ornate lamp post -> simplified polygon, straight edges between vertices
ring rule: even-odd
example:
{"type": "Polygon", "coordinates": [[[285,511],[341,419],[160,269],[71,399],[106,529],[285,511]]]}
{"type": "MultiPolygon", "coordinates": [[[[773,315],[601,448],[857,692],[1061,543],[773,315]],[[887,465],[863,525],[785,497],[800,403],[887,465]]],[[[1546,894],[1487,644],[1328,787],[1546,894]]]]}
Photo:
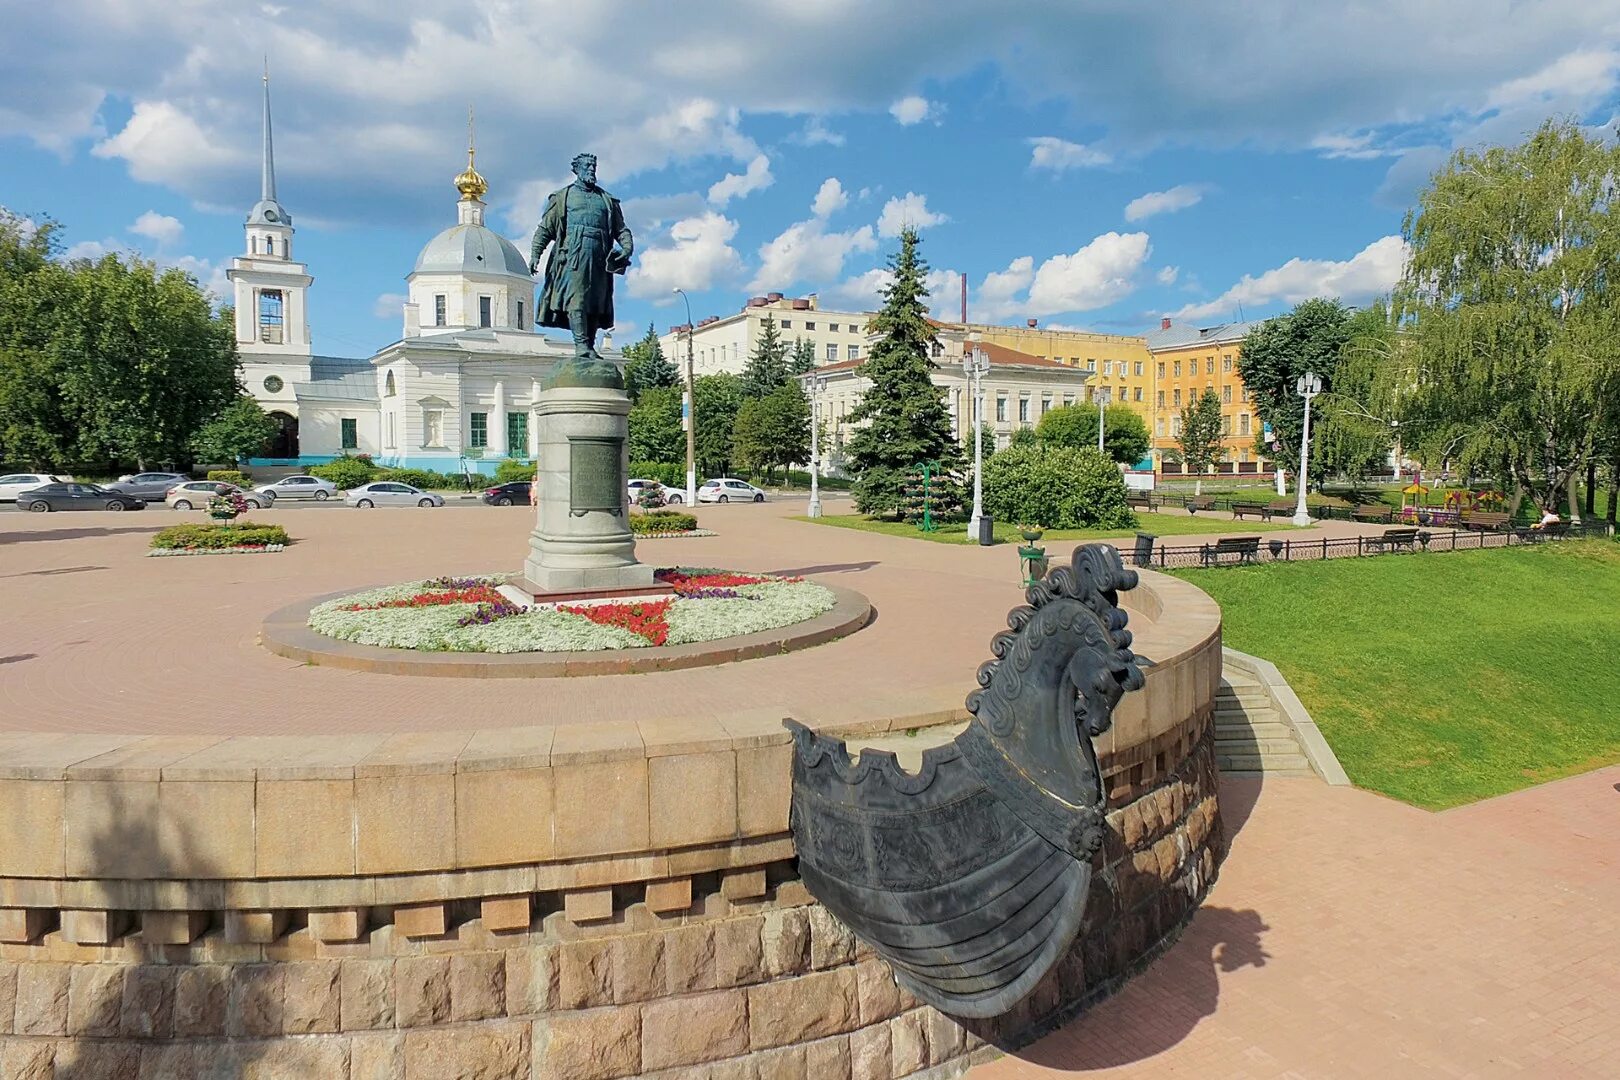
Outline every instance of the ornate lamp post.
{"type": "Polygon", "coordinates": [[[820,440],[819,417],[819,396],[828,381],[824,375],[812,373],[805,377],[805,383],[809,393],[811,417],[811,439],[810,494],[807,516],[814,518],[822,516],[822,507],[819,495],[819,473],[821,465],[819,444],[820,440]]]}
{"type": "Polygon", "coordinates": [[[1296,510],[1292,520],[1296,526],[1309,525],[1310,521],[1306,503],[1308,486],[1308,452],[1310,432],[1310,412],[1311,400],[1322,391],[1322,383],[1320,377],[1308,371],[1296,381],[1296,391],[1304,400],[1305,404],[1299,470],[1296,486],[1297,490],[1296,510]]]}
{"type": "Polygon", "coordinates": [[[680,295],[685,303],[687,318],[686,330],[687,350],[685,369],[685,387],[683,409],[686,432],[686,480],[685,505],[690,508],[696,506],[695,459],[695,397],[693,367],[693,338],[695,333],[689,298],[682,288],[675,288],[673,292],[680,295]]]}
{"type": "Polygon", "coordinates": [[[970,338],[969,347],[964,353],[963,363],[964,375],[970,382],[971,418],[970,429],[974,452],[974,471],[972,512],[968,523],[967,534],[970,539],[977,541],[982,517],[982,421],[983,406],[982,377],[989,369],[989,358],[977,344],[977,334],[970,338]]]}
{"type": "Polygon", "coordinates": [[[1399,420],[1391,420],[1390,423],[1394,437],[1393,470],[1393,479],[1398,485],[1402,478],[1401,471],[1401,445],[1399,432],[1400,424],[1399,420]]]}

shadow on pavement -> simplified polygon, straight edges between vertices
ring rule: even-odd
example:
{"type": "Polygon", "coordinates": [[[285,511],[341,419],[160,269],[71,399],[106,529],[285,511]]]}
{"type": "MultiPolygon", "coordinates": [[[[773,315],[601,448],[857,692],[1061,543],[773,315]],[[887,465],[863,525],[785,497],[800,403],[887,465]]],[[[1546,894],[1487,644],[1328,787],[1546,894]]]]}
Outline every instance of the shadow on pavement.
{"type": "Polygon", "coordinates": [[[879,561],[868,561],[838,564],[819,565],[795,568],[771,570],[765,573],[780,576],[808,576],[816,574],[845,573],[858,573],[880,565],[879,561]]]}
{"type": "Polygon", "coordinates": [[[1260,796],[1264,781],[1259,777],[1221,777],[1218,797],[1222,823],[1228,843],[1241,830],[1251,814],[1260,796]]]}
{"type": "Polygon", "coordinates": [[[0,544],[9,543],[20,543],[76,539],[125,534],[156,533],[165,526],[156,525],[147,527],[107,528],[90,527],[86,528],[68,528],[34,531],[0,533],[0,544]]]}

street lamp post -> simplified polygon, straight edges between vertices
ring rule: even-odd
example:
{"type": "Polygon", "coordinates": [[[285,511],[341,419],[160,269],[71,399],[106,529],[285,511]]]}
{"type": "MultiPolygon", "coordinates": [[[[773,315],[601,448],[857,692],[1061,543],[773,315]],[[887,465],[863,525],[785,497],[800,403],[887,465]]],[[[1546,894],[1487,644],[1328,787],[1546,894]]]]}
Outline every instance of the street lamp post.
{"type": "Polygon", "coordinates": [[[825,376],[812,373],[806,377],[805,381],[809,390],[811,415],[811,439],[810,494],[807,516],[813,518],[822,517],[822,507],[819,495],[819,480],[820,462],[819,395],[825,387],[827,381],[825,376]]]}
{"type": "Polygon", "coordinates": [[[1296,391],[1305,401],[1301,446],[1299,473],[1296,482],[1297,493],[1296,506],[1293,523],[1298,526],[1310,525],[1310,520],[1307,508],[1308,472],[1308,455],[1310,432],[1310,412],[1311,400],[1322,391],[1322,382],[1319,376],[1308,371],[1296,381],[1296,391]]]}
{"type": "Polygon", "coordinates": [[[686,429],[686,485],[685,498],[687,507],[694,507],[696,503],[695,460],[695,396],[693,366],[693,340],[695,329],[693,324],[689,298],[682,288],[675,288],[673,292],[679,294],[685,303],[687,318],[686,330],[687,342],[687,352],[685,370],[685,388],[683,410],[686,429]]]}
{"type": "Polygon", "coordinates": [[[982,378],[989,368],[989,358],[975,341],[971,341],[963,360],[964,374],[970,381],[971,438],[974,449],[974,472],[972,509],[967,534],[971,540],[977,541],[982,517],[982,426],[983,401],[982,378]]]}
{"type": "Polygon", "coordinates": [[[1099,427],[1097,443],[1097,449],[1100,454],[1105,454],[1104,433],[1105,409],[1108,402],[1108,398],[1100,389],[1097,397],[1098,405],[1098,419],[1099,427]]]}
{"type": "Polygon", "coordinates": [[[1393,471],[1393,479],[1398,485],[1402,479],[1401,470],[1401,445],[1399,433],[1400,421],[1391,419],[1390,423],[1394,436],[1393,471]]]}

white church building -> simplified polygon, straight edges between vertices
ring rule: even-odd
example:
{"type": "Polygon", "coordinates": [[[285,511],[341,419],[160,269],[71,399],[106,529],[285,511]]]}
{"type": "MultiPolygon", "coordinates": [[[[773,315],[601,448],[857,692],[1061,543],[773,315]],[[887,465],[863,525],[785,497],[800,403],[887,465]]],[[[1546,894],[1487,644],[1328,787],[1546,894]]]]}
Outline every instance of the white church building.
{"type": "Polygon", "coordinates": [[[236,342],[248,391],[280,426],[267,455],[249,463],[315,465],[342,455],[369,454],[378,464],[449,472],[491,472],[502,458],[534,459],[538,440],[530,414],[545,375],[574,348],[532,332],[534,285],[525,258],[512,243],[485,225],[487,182],[476,170],[470,138],[467,169],[455,178],[457,221],[426,243],[408,277],[401,338],[366,359],[315,355],[309,330],[307,300],[314,279],[294,256],[292,218],[276,196],[268,79],[264,91],[262,191],[245,222],[247,252],[234,258],[227,273],[234,290],[236,342]]]}

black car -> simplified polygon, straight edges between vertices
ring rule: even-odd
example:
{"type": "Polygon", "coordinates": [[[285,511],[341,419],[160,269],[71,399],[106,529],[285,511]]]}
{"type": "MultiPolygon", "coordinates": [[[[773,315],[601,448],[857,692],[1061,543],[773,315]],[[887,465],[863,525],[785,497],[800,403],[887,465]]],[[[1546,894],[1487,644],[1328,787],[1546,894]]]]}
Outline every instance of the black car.
{"type": "Polygon", "coordinates": [[[85,510],[98,510],[119,511],[144,509],[147,503],[140,498],[94,484],[61,482],[44,485],[18,494],[19,508],[34,512],[85,510]]]}
{"type": "Polygon", "coordinates": [[[489,488],[482,494],[481,499],[485,504],[501,506],[530,504],[531,481],[515,481],[489,488]]]}

